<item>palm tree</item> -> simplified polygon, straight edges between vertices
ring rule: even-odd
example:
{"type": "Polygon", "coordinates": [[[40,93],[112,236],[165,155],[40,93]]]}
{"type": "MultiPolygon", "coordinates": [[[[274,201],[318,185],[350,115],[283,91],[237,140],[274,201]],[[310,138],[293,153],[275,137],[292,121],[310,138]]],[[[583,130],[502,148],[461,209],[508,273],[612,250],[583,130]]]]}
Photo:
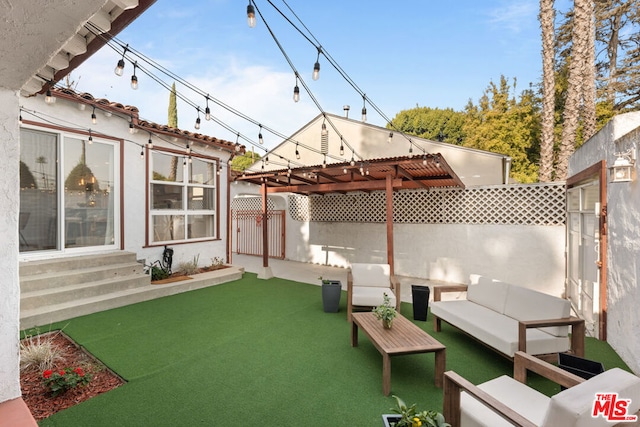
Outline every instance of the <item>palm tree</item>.
{"type": "Polygon", "coordinates": [[[595,83],[596,75],[595,52],[595,5],[593,1],[586,2],[587,11],[586,11],[588,22],[588,32],[587,43],[585,47],[583,86],[583,140],[585,141],[595,134],[597,129],[596,106],[596,88],[595,83]]]}
{"type": "Polygon", "coordinates": [[[540,0],[540,13],[539,17],[541,26],[542,36],[543,78],[543,99],[541,125],[540,159],[539,174],[538,179],[542,182],[548,182],[552,180],[553,164],[554,133],[555,115],[555,30],[554,25],[555,19],[554,0],[540,0]]]}
{"type": "Polygon", "coordinates": [[[583,97],[583,83],[586,52],[588,41],[590,10],[589,4],[590,0],[574,0],[574,15],[572,37],[571,55],[569,59],[569,69],[567,93],[564,109],[563,120],[563,128],[555,179],[564,181],[568,175],[568,160],[575,150],[576,139],[580,116],[580,108],[583,97]]]}

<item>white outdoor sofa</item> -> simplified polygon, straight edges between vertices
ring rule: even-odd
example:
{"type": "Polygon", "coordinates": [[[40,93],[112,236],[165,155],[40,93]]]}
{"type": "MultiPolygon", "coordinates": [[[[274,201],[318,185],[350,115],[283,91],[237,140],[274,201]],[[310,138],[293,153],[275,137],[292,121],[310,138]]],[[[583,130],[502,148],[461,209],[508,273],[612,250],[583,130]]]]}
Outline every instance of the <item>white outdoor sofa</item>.
{"type": "Polygon", "coordinates": [[[476,386],[453,371],[445,371],[443,390],[444,395],[443,414],[446,420],[453,427],[500,427],[513,425],[527,427],[593,427],[618,425],[623,426],[637,426],[639,423],[608,421],[604,403],[593,416],[594,403],[597,394],[617,393],[618,404],[624,399],[629,399],[627,406],[618,408],[617,417],[637,416],[640,406],[640,378],[619,368],[613,368],[586,380],[528,354],[516,351],[514,359],[514,377],[502,376],[476,386]],[[553,396],[549,397],[526,385],[527,369],[567,388],[553,396]]]}
{"type": "Polygon", "coordinates": [[[585,320],[570,316],[570,301],[533,290],[478,276],[472,276],[477,279],[477,284],[467,285],[434,285],[434,300],[431,305],[431,312],[434,316],[434,330],[440,333],[442,320],[458,328],[472,337],[507,357],[513,359],[515,352],[519,350],[539,357],[549,361],[557,361],[557,353],[570,352],[580,357],[584,357],[585,320]],[[448,292],[465,292],[466,298],[442,301],[442,294],[448,292]],[[569,338],[569,326],[571,326],[571,335],[569,338]]]}

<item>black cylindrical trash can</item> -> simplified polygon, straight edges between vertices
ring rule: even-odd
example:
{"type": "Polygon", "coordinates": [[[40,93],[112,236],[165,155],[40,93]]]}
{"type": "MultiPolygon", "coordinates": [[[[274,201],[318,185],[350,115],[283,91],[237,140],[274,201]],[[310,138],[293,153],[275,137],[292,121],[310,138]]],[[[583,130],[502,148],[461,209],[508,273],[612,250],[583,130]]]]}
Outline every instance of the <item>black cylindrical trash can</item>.
{"type": "Polygon", "coordinates": [[[412,285],[413,316],[415,320],[427,321],[427,313],[430,290],[429,286],[424,286],[412,285]]]}

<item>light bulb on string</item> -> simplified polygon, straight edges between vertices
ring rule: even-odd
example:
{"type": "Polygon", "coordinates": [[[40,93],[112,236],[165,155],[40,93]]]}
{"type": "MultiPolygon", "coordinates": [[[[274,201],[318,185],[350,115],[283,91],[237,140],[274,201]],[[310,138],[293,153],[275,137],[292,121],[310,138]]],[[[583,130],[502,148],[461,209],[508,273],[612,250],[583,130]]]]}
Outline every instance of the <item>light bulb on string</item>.
{"type": "Polygon", "coordinates": [[[50,104],[54,104],[56,100],[56,99],[52,94],[51,88],[48,88],[46,92],[45,99],[45,103],[50,104]]]}
{"type": "Polygon", "coordinates": [[[299,160],[300,158],[300,154],[298,148],[298,143],[296,143],[296,147],[295,151],[296,159],[299,160]]]}
{"type": "Polygon", "coordinates": [[[247,20],[248,26],[253,29],[256,25],[255,9],[250,0],[249,3],[247,7],[247,20]]]}
{"type": "Polygon", "coordinates": [[[352,166],[352,168],[355,164],[354,154],[352,151],[352,158],[351,156],[350,166],[352,166]]]}
{"type": "Polygon", "coordinates": [[[122,57],[118,62],[116,67],[114,71],[117,76],[122,76],[125,65],[125,63],[124,58],[128,49],[128,44],[124,49],[122,56],[122,57]]]}
{"type": "Polygon", "coordinates": [[[319,49],[318,47],[318,52],[317,59],[314,65],[313,70],[312,79],[316,82],[319,78],[320,69],[319,58],[321,51],[320,47],[319,49]]]}
{"type": "Polygon", "coordinates": [[[296,83],[293,92],[293,99],[295,103],[299,102],[300,98],[300,90],[298,84],[298,75],[296,72],[296,83]]]}
{"type": "Polygon", "coordinates": [[[408,157],[411,158],[413,157],[413,150],[412,145],[410,145],[409,152],[409,153],[408,157]]]}
{"type": "Polygon", "coordinates": [[[138,88],[138,79],[136,75],[137,62],[134,62],[133,67],[133,74],[131,77],[131,87],[133,90],[137,90],[138,88]]]}
{"type": "Polygon", "coordinates": [[[195,129],[200,129],[200,125],[201,121],[199,114],[199,106],[197,109],[197,118],[194,125],[195,129]]]}
{"type": "Polygon", "coordinates": [[[387,140],[387,143],[391,143],[393,138],[393,132],[390,132],[387,140]]]}
{"type": "Polygon", "coordinates": [[[91,116],[91,118],[92,124],[96,124],[97,122],[97,118],[95,112],[95,107],[94,105],[93,110],[91,116]]]}
{"type": "Polygon", "coordinates": [[[145,149],[141,148],[140,157],[141,159],[144,158],[144,150],[145,149]]]}
{"type": "Polygon", "coordinates": [[[148,145],[146,146],[150,149],[154,148],[153,147],[153,142],[151,138],[151,133],[149,133],[148,145]]]}
{"type": "Polygon", "coordinates": [[[205,116],[205,120],[210,121],[211,119],[211,114],[209,105],[208,104],[209,98],[207,95],[206,100],[205,116]]]}
{"type": "Polygon", "coordinates": [[[262,127],[263,126],[259,125],[260,130],[259,131],[258,137],[258,141],[260,145],[263,145],[264,142],[263,137],[261,130],[262,130],[262,127]]]}
{"type": "Polygon", "coordinates": [[[362,117],[362,122],[366,122],[367,120],[366,100],[366,95],[363,95],[363,100],[362,117]]]}
{"type": "Polygon", "coordinates": [[[342,157],[344,154],[344,150],[343,139],[341,136],[341,142],[339,152],[342,157]]]}
{"type": "Polygon", "coordinates": [[[423,155],[423,163],[422,161],[423,165],[425,165],[426,167],[427,163],[427,159],[426,155],[423,155]]]}
{"type": "Polygon", "coordinates": [[[90,146],[93,142],[92,133],[91,129],[89,129],[88,144],[90,144],[90,146]]]}

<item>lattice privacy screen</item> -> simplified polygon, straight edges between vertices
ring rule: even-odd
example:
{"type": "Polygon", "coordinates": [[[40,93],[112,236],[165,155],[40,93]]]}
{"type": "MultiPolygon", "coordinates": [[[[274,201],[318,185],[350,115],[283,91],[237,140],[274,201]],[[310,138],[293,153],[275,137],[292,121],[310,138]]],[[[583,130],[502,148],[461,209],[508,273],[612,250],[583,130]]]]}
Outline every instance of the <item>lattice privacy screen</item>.
{"type": "MultiPolygon", "coordinates": [[[[480,187],[465,189],[407,190],[394,192],[394,223],[479,224],[546,225],[563,225],[565,221],[565,183],[541,184],[480,187]]],[[[386,219],[386,209],[385,192],[380,191],[368,193],[332,194],[313,196],[289,195],[290,214],[294,220],[301,221],[362,222],[384,223],[386,219]]]]}
{"type": "MultiPolygon", "coordinates": [[[[260,195],[255,197],[241,197],[232,199],[231,204],[231,208],[234,213],[234,219],[237,212],[240,211],[262,211],[262,199],[260,195]]],[[[267,198],[267,211],[274,211],[274,206],[273,201],[267,198]]]]}

